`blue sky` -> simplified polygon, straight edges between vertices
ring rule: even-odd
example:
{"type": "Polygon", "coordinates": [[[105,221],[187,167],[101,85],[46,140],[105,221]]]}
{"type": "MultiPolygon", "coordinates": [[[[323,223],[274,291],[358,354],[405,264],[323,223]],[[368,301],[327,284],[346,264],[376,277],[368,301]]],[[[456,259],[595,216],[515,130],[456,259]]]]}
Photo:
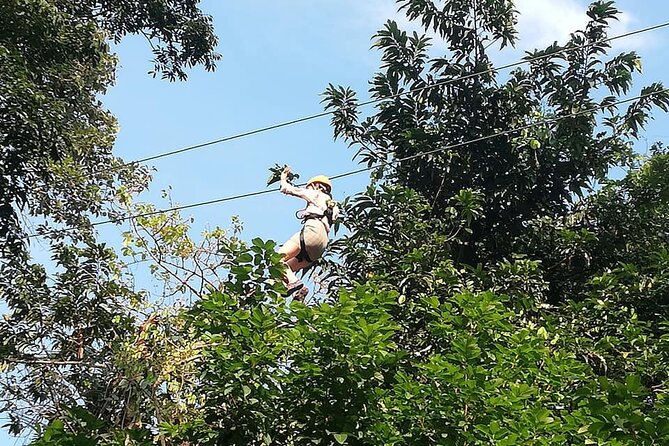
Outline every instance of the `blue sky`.
{"type": "MultiPolygon", "coordinates": [[[[120,129],[115,153],[128,161],[321,112],[320,95],[329,83],[348,85],[358,91],[361,99],[367,99],[367,83],[378,66],[379,54],[370,49],[370,38],[391,15],[397,17],[402,25],[412,26],[395,14],[395,3],[389,0],[296,0],[279,2],[267,0],[236,1],[204,0],[201,7],[213,17],[220,40],[219,51],[224,57],[213,74],[194,68],[187,83],[169,83],[146,75],[152,67],[150,49],[141,37],[128,38],[115,48],[120,60],[117,83],[102,100],[118,118],[120,129]]],[[[156,161],[156,172],[149,192],[140,198],[162,207],[168,205],[160,199],[160,190],[171,186],[173,200],[181,205],[264,189],[269,167],[277,163],[288,163],[305,178],[318,174],[331,175],[358,168],[351,159],[353,152],[341,141],[334,142],[327,117],[156,161]]],[[[257,236],[282,242],[299,227],[293,213],[303,204],[294,198],[272,194],[189,210],[184,213],[194,217],[196,230],[209,226],[227,226],[232,215],[239,215],[245,226],[244,237],[250,239],[257,236]]],[[[493,58],[499,64],[513,62],[522,56],[522,50],[561,41],[586,22],[585,11],[589,2],[578,0],[516,0],[520,13],[520,50],[510,50],[493,58]]],[[[644,74],[636,78],[637,87],[659,80],[669,86],[664,53],[669,36],[669,28],[616,43],[617,50],[637,50],[644,60],[644,74]]],[[[623,0],[616,4],[625,13],[614,29],[614,35],[669,20],[669,5],[663,0],[623,0]]],[[[334,188],[335,199],[364,190],[368,180],[364,174],[336,181],[334,188]]],[[[651,141],[669,138],[668,118],[660,113],[645,135],[651,141]]],[[[102,235],[111,245],[118,246],[123,227],[108,226],[100,229],[102,235]]],[[[16,441],[0,433],[0,446],[13,445],[16,441]]],[[[152,284],[139,282],[138,286],[151,288],[152,284]]]]}

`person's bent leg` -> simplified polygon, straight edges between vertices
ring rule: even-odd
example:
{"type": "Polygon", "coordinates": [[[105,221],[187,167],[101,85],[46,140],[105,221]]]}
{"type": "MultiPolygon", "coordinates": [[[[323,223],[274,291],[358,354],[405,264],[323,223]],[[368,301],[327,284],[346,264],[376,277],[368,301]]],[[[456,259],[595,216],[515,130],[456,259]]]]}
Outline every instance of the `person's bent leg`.
{"type": "Polygon", "coordinates": [[[284,256],[284,261],[287,261],[295,257],[299,254],[300,248],[299,241],[297,244],[292,238],[287,241],[279,248],[278,252],[284,256]]]}
{"type": "Polygon", "coordinates": [[[292,272],[296,272],[311,265],[312,262],[305,260],[300,261],[296,258],[291,258],[291,259],[286,262],[285,262],[289,267],[291,271],[292,272]]]}
{"type": "Polygon", "coordinates": [[[292,275],[295,276],[295,281],[288,284],[288,295],[292,295],[296,299],[302,301],[308,292],[308,290],[304,284],[298,279],[294,273],[300,270],[309,266],[312,262],[304,260],[300,261],[294,257],[286,262],[292,275]]]}
{"type": "Polygon", "coordinates": [[[299,254],[300,250],[299,244],[295,243],[292,238],[282,245],[278,252],[283,255],[283,261],[286,265],[286,271],[283,278],[284,282],[287,286],[290,284],[298,282],[297,276],[294,274],[294,270],[291,265],[291,261],[295,260],[296,261],[295,257],[299,254]]]}

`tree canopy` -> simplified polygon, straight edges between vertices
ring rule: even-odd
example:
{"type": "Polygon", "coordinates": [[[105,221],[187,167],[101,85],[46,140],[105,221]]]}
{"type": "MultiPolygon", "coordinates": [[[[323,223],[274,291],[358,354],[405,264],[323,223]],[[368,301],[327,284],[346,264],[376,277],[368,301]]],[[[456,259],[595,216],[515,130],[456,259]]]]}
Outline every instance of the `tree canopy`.
{"type": "Polygon", "coordinates": [[[114,372],[110,362],[114,342],[133,328],[128,302],[140,298],[130,287],[113,250],[96,240],[89,218],[105,215],[114,217],[113,204],[118,187],[140,191],[148,181],[147,169],[125,164],[111,153],[118,127],[114,116],[104,108],[99,98],[115,80],[116,58],[109,45],[129,34],[143,34],[153,49],[156,74],[172,80],[186,78],[186,69],[200,64],[210,71],[219,57],[214,50],[217,40],[213,33],[211,18],[201,13],[195,0],[116,1],[60,0],[6,0],[0,9],[0,253],[0,297],[9,310],[0,324],[0,362],[4,373],[0,382],[0,409],[10,414],[10,431],[17,433],[27,426],[34,428],[64,410],[60,406],[86,402],[99,405],[100,411],[109,412],[109,402],[100,397],[114,372]],[[30,259],[35,234],[44,234],[43,241],[50,251],[56,272],[30,259]],[[106,362],[103,368],[67,370],[51,365],[84,359],[91,363],[106,362]]]}

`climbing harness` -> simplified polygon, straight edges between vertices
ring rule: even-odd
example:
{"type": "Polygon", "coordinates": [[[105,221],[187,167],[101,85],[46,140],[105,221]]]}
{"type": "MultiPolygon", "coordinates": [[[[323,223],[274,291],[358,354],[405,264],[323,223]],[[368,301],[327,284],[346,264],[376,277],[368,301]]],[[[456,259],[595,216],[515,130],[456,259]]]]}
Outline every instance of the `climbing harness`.
{"type": "Polygon", "coordinates": [[[330,198],[326,203],[327,207],[322,214],[308,213],[304,213],[304,210],[301,210],[296,213],[296,217],[302,220],[302,227],[299,234],[300,246],[300,250],[296,257],[299,262],[305,261],[312,263],[313,261],[308,254],[304,237],[304,231],[305,227],[304,225],[308,220],[315,219],[320,220],[323,224],[322,219],[326,216],[328,223],[328,227],[332,225],[334,218],[334,209],[336,206],[336,202],[330,198]]]}

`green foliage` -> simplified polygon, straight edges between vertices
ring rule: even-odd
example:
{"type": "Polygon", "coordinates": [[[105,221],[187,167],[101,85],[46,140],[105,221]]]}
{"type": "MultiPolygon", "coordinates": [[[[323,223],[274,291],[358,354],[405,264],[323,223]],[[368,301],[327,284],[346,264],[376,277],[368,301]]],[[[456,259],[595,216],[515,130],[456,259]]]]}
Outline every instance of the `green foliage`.
{"type": "Polygon", "coordinates": [[[107,432],[105,423],[85,410],[78,408],[67,409],[68,417],[66,421],[55,419],[44,429],[39,439],[31,443],[31,446],[119,446],[123,445],[146,446],[154,444],[150,439],[147,431],[140,429],[130,429],[123,431],[107,432]],[[72,429],[81,433],[72,433],[72,429]]]}
{"type": "Polygon", "coordinates": [[[0,322],[0,410],[9,417],[12,434],[38,428],[52,418],[64,416],[64,407],[84,406],[95,416],[111,423],[123,409],[125,395],[114,391],[117,369],[111,359],[119,343],[134,330],[135,307],[141,301],[112,249],[97,242],[89,221],[92,216],[117,216],[113,203],[118,187],[128,194],[143,190],[148,180],[147,169],[125,164],[111,153],[118,124],[98,99],[115,80],[116,57],[110,51],[108,39],[118,41],[125,35],[143,33],[151,43],[155,56],[155,71],[170,79],[186,79],[185,69],[200,63],[211,70],[219,56],[212,51],[216,43],[210,18],[201,13],[196,0],[115,1],[63,0],[6,0],[0,9],[0,298],[8,312],[0,322]],[[41,241],[53,258],[45,266],[30,260],[31,241],[27,237],[28,229],[45,235],[41,241]],[[74,228],[68,231],[52,232],[63,226],[74,228]]]}
{"type": "Polygon", "coordinates": [[[108,385],[115,368],[110,359],[118,339],[132,329],[134,315],[128,304],[141,298],[130,290],[118,267],[115,253],[105,245],[90,244],[80,248],[60,244],[54,247],[54,259],[60,271],[50,276],[43,267],[34,266],[28,271],[16,271],[8,285],[13,292],[2,293],[11,311],[0,320],[0,361],[2,376],[0,383],[4,402],[2,409],[9,414],[11,432],[17,434],[27,427],[26,420],[48,418],[59,415],[61,406],[72,406],[82,403],[97,414],[109,411],[121,396],[111,393],[108,385]]]}
{"type": "Polygon", "coordinates": [[[632,76],[640,67],[639,57],[632,52],[605,59],[609,43],[601,43],[607,35],[608,23],[617,12],[610,2],[595,2],[588,11],[591,20],[583,31],[575,32],[567,43],[528,53],[529,69],[517,69],[505,83],[499,84],[494,77],[484,48],[488,39],[503,45],[514,42],[512,7],[508,1],[446,2],[439,9],[433,1],[400,1],[410,17],[420,22],[425,30],[437,30],[451,51],[445,57],[431,57],[429,38],[415,34],[410,37],[391,21],[375,37],[375,47],[382,50],[382,70],[373,77],[370,92],[373,99],[382,100],[375,114],[361,121],[355,109],[355,94],[347,88],[331,86],[325,92],[326,107],[334,112],[333,125],[335,134],[357,147],[360,161],[369,165],[382,163],[378,170],[390,183],[409,187],[424,197],[439,217],[447,215],[450,199],[462,190],[474,190],[482,195],[481,215],[473,222],[471,238],[464,242],[452,244],[453,258],[471,265],[500,260],[514,252],[514,241],[525,233],[525,226],[535,218],[565,216],[570,210],[569,202],[589,191],[593,180],[604,180],[611,166],[629,162],[632,156],[631,143],[648,119],[653,104],[666,111],[668,95],[658,83],[642,91],[654,94],[635,101],[623,112],[611,104],[630,89],[632,76]],[[557,121],[451,149],[435,152],[438,148],[493,135],[549,118],[557,121]],[[407,157],[411,159],[389,164],[383,162],[407,157]],[[461,77],[481,72],[478,76],[461,77]]]}
{"type": "Polygon", "coordinates": [[[571,214],[565,219],[553,219],[547,218],[534,222],[519,246],[532,256],[543,258],[551,288],[551,300],[555,302],[567,295],[577,298],[590,295],[593,287],[601,291],[597,297],[614,298],[624,305],[633,305],[644,320],[650,320],[666,316],[666,308],[669,303],[666,292],[666,254],[669,244],[669,239],[666,229],[669,219],[669,210],[666,190],[667,156],[662,146],[657,146],[652,155],[620,180],[607,181],[600,190],[580,202],[571,214]]]}
{"type": "MultiPolygon", "coordinates": [[[[190,336],[201,347],[192,374],[199,415],[184,422],[164,421],[160,430],[173,441],[200,444],[481,444],[536,444],[555,445],[568,443],[651,444],[669,439],[665,428],[668,411],[662,395],[653,394],[634,373],[622,381],[598,379],[589,366],[564,346],[553,326],[530,323],[517,311],[509,310],[508,298],[488,292],[454,294],[443,300],[432,294],[413,301],[410,311],[398,319],[398,292],[380,290],[376,284],[357,285],[350,291],[341,290],[337,301],[309,307],[297,302],[287,303],[277,294],[267,293],[267,299],[251,301],[229,291],[212,292],[195,305],[187,317],[190,336]],[[411,329],[407,321],[418,314],[425,319],[427,346],[419,350],[401,341],[411,329]]],[[[231,284],[244,279],[240,277],[231,279],[231,284]]]]}
{"type": "MultiPolygon", "coordinates": [[[[530,358],[545,345],[556,362],[549,370],[536,370],[533,363],[505,364],[498,387],[517,381],[516,372],[556,386],[539,399],[550,404],[516,407],[524,417],[536,408],[550,421],[538,431],[529,419],[500,422],[501,409],[478,428],[488,436],[487,443],[463,423],[454,425],[451,437],[422,437],[428,425],[411,420],[424,443],[480,444],[656,444],[665,432],[656,426],[666,426],[667,356],[664,349],[667,330],[666,254],[667,250],[666,153],[659,144],[641,165],[631,150],[654,106],[667,111],[667,94],[657,82],[642,89],[642,97],[623,110],[611,105],[630,91],[634,74],[642,68],[637,53],[607,56],[607,25],[619,12],[611,2],[597,1],[588,9],[589,24],[563,44],[528,53],[529,69],[514,70],[507,82],[497,83],[484,48],[492,41],[513,45],[515,37],[509,2],[399,1],[408,16],[443,39],[450,52],[442,58],[432,56],[429,37],[406,33],[391,21],[375,36],[375,47],[382,51],[382,70],[372,78],[370,94],[381,101],[375,114],[360,120],[355,91],[330,84],[325,94],[326,107],[333,111],[333,132],[358,148],[356,155],[366,166],[378,165],[372,188],[346,202],[343,224],[351,231],[333,247],[343,262],[325,269],[338,278],[350,277],[402,292],[394,316],[406,331],[397,335],[398,344],[411,354],[435,350],[434,323],[423,305],[426,300],[435,308],[448,305],[439,320],[448,320],[459,313],[452,300],[460,293],[482,295],[491,291],[509,296],[490,300],[505,310],[512,325],[491,330],[517,340],[530,358]],[[454,143],[478,139],[547,119],[555,121],[455,148],[454,143]],[[628,176],[615,182],[608,179],[611,166],[628,166],[628,176]],[[516,338],[525,329],[537,337],[516,338]],[[556,371],[562,367],[569,371],[563,376],[556,371]],[[460,76],[484,72],[472,78],[460,76]]],[[[471,367],[501,347],[486,345],[477,323],[453,328],[454,338],[435,349],[440,353],[455,349],[471,367]]],[[[446,395],[442,387],[414,390],[421,405],[412,406],[411,417],[427,407],[422,395],[446,395]]],[[[484,393],[492,377],[487,376],[471,387],[484,393]]],[[[468,404],[485,405],[488,398],[478,393],[468,404]]],[[[452,375],[438,383],[453,383],[452,375]]],[[[460,402],[445,412],[452,415],[460,402]]],[[[334,283],[347,285],[345,278],[334,283]]]]}
{"type": "MultiPolygon", "coordinates": [[[[268,186],[272,184],[280,181],[282,171],[288,166],[286,165],[281,166],[276,163],[274,167],[269,168],[270,174],[267,181],[268,186]]],[[[296,179],[299,179],[299,174],[294,173],[289,171],[288,176],[288,181],[291,182],[296,179]]]]}
{"type": "Polygon", "coordinates": [[[52,217],[55,221],[74,226],[85,226],[80,215],[84,211],[99,213],[104,192],[113,175],[100,173],[89,179],[85,176],[101,165],[117,163],[110,154],[116,125],[114,119],[103,110],[95,95],[102,92],[113,80],[115,61],[109,52],[102,33],[93,23],[79,22],[50,2],[36,1],[21,2],[11,1],[3,6],[0,22],[4,24],[0,40],[0,119],[3,137],[0,148],[4,162],[2,168],[0,231],[4,256],[19,255],[21,246],[17,208],[32,215],[52,217]]]}
{"type": "Polygon", "coordinates": [[[357,426],[366,420],[367,404],[375,389],[384,378],[381,371],[397,362],[394,344],[391,339],[395,329],[389,321],[388,308],[394,304],[396,296],[391,293],[375,293],[361,286],[353,293],[343,292],[335,305],[323,304],[312,309],[294,301],[289,307],[279,298],[247,308],[239,307],[237,299],[229,294],[212,294],[195,307],[192,314],[194,327],[208,346],[203,355],[201,394],[206,398],[204,420],[208,421],[204,431],[201,427],[191,433],[195,438],[208,437],[211,444],[286,443],[292,441],[303,443],[313,440],[341,441],[348,435],[357,434],[357,426]]]}
{"type": "Polygon", "coordinates": [[[86,213],[98,215],[103,211],[102,202],[111,200],[114,180],[129,181],[139,175],[135,166],[119,167],[120,161],[110,154],[116,131],[116,121],[103,107],[98,98],[114,80],[116,61],[106,40],[110,37],[117,41],[127,34],[143,33],[152,43],[156,59],[156,71],[171,79],[185,79],[185,68],[199,63],[212,70],[218,56],[213,51],[216,41],[212,31],[211,19],[200,12],[196,0],[159,0],[146,3],[130,0],[112,2],[78,1],[8,0],[0,13],[0,132],[3,136],[0,146],[3,161],[0,188],[0,234],[4,256],[18,255],[23,245],[19,214],[47,218],[71,227],[87,229],[86,213]]]}

